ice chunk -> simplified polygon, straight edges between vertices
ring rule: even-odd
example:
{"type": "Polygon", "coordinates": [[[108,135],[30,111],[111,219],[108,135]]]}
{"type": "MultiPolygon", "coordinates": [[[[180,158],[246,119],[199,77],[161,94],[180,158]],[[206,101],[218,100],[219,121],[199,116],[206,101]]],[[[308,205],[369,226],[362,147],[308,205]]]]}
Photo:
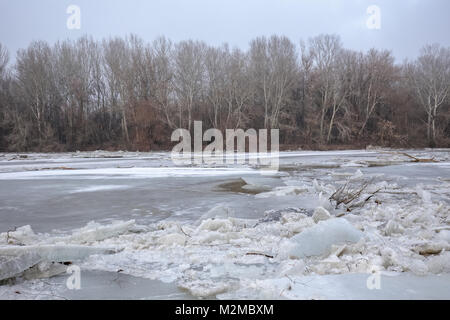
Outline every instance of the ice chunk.
{"type": "Polygon", "coordinates": [[[438,241],[434,242],[428,242],[417,246],[413,248],[413,251],[422,255],[429,255],[438,254],[446,250],[450,249],[450,246],[447,241],[438,241]]]}
{"type": "Polygon", "coordinates": [[[319,184],[319,183],[315,178],[313,181],[313,186],[316,192],[320,193],[321,194],[333,194],[335,191],[333,186],[329,185],[325,186],[326,185],[319,184]]]}
{"type": "Polygon", "coordinates": [[[329,253],[333,244],[355,243],[359,241],[363,234],[344,219],[337,219],[337,218],[320,222],[316,225],[291,238],[288,252],[291,257],[299,258],[322,255],[329,253]]]}
{"type": "Polygon", "coordinates": [[[262,198],[277,197],[288,196],[297,195],[308,191],[308,189],[306,188],[294,186],[285,186],[281,187],[276,187],[273,191],[261,193],[254,196],[257,198],[262,198]]]}
{"type": "Polygon", "coordinates": [[[408,270],[417,275],[426,275],[428,272],[428,267],[423,261],[416,259],[411,259],[405,268],[407,270],[408,270]]]}
{"type": "Polygon", "coordinates": [[[427,262],[428,270],[432,273],[436,274],[443,273],[450,273],[450,252],[445,252],[439,255],[430,257],[428,261],[427,262]]]}
{"type": "Polygon", "coordinates": [[[218,231],[222,232],[231,231],[233,230],[233,222],[229,219],[207,219],[209,220],[204,220],[199,227],[198,226],[197,232],[206,231],[204,230],[213,231],[218,231]]]}
{"type": "Polygon", "coordinates": [[[16,229],[17,230],[7,232],[0,234],[0,241],[9,244],[18,245],[31,244],[35,242],[37,238],[36,234],[32,230],[31,226],[27,225],[16,229]]]}
{"type": "Polygon", "coordinates": [[[283,186],[283,184],[282,180],[277,178],[259,177],[242,177],[242,179],[246,184],[243,188],[248,190],[259,191],[268,191],[275,187],[283,186]]]}
{"type": "Polygon", "coordinates": [[[277,221],[282,221],[282,223],[286,223],[299,220],[304,218],[311,214],[309,212],[307,209],[301,208],[289,207],[291,208],[287,208],[279,210],[269,210],[264,213],[264,217],[259,220],[258,223],[267,223],[277,221]]]}
{"type": "Polygon", "coordinates": [[[199,234],[196,238],[197,239],[199,243],[211,243],[219,241],[227,241],[228,239],[228,237],[226,233],[222,233],[217,231],[211,231],[207,232],[203,232],[199,234]]]}
{"type": "Polygon", "coordinates": [[[304,274],[306,269],[306,265],[304,261],[302,260],[285,260],[280,264],[278,274],[283,277],[285,276],[294,275],[300,275],[304,274]]]}
{"type": "Polygon", "coordinates": [[[2,280],[11,278],[19,274],[40,262],[42,259],[40,255],[35,252],[29,252],[27,253],[20,254],[16,256],[2,256],[0,253],[0,281],[2,280]]]}
{"type": "Polygon", "coordinates": [[[448,230],[442,230],[438,233],[437,238],[441,240],[446,241],[449,243],[450,243],[450,231],[448,230]]]}
{"type": "Polygon", "coordinates": [[[416,192],[422,200],[423,202],[427,204],[431,203],[431,196],[429,192],[425,190],[420,186],[417,186],[416,191],[416,192]]]}
{"type": "MultiPolygon", "coordinates": [[[[135,229],[135,220],[132,220],[124,222],[120,221],[107,225],[102,225],[92,222],[86,226],[73,232],[71,236],[57,237],[53,237],[39,242],[42,244],[51,244],[68,243],[79,244],[90,243],[103,240],[120,235],[135,229]]],[[[33,231],[30,226],[25,226],[17,229],[17,230],[0,234],[0,241],[3,242],[14,245],[32,245],[38,242],[39,238],[33,231]]]]}
{"type": "Polygon", "coordinates": [[[131,230],[135,225],[135,220],[129,220],[131,221],[122,222],[122,221],[114,223],[110,225],[101,225],[90,222],[87,226],[76,231],[69,237],[65,239],[64,238],[65,242],[76,243],[80,243],[78,244],[104,240],[127,232],[131,230]]]}
{"type": "Polygon", "coordinates": [[[158,239],[158,243],[166,245],[171,245],[175,244],[180,245],[184,245],[186,242],[186,236],[177,233],[173,233],[171,234],[165,235],[161,237],[158,239]]]}
{"type": "Polygon", "coordinates": [[[236,284],[228,282],[209,280],[192,280],[190,281],[184,281],[179,283],[179,287],[183,289],[188,290],[193,296],[202,298],[213,297],[218,294],[224,293],[233,288],[236,284]]]}
{"type": "Polygon", "coordinates": [[[223,205],[217,205],[208,211],[208,212],[201,216],[200,221],[217,218],[227,218],[234,215],[234,211],[228,207],[223,205]]]}
{"type": "Polygon", "coordinates": [[[42,260],[60,262],[72,261],[77,260],[81,260],[91,255],[98,254],[111,254],[116,252],[114,250],[107,248],[92,247],[76,245],[35,245],[31,246],[4,246],[0,247],[0,256],[10,256],[17,257],[23,255],[38,255],[42,260]]]}
{"type": "Polygon", "coordinates": [[[283,184],[282,180],[278,178],[262,177],[242,177],[246,184],[250,185],[266,187],[271,187],[282,186],[283,184]]]}
{"type": "Polygon", "coordinates": [[[320,221],[324,221],[330,219],[331,217],[330,213],[324,208],[322,207],[317,207],[314,212],[313,216],[312,217],[317,224],[320,221]]]}
{"type": "Polygon", "coordinates": [[[37,279],[49,278],[66,272],[67,268],[64,264],[58,263],[53,262],[43,261],[26,270],[23,274],[23,277],[28,280],[37,279]]]}
{"type": "Polygon", "coordinates": [[[350,177],[350,180],[358,180],[364,177],[364,175],[360,169],[358,169],[353,176],[350,177]]]}
{"type": "Polygon", "coordinates": [[[389,220],[385,228],[385,233],[387,236],[391,236],[394,234],[402,234],[404,231],[403,227],[397,222],[393,220],[389,220]]]}

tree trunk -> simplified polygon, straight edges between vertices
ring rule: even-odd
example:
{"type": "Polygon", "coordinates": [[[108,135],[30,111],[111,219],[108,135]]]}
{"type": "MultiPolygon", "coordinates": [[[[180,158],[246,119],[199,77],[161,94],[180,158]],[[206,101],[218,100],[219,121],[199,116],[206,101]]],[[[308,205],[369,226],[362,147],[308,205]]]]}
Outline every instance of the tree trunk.
{"type": "Polygon", "coordinates": [[[429,146],[431,143],[431,111],[428,112],[427,127],[427,139],[429,146]]]}
{"type": "Polygon", "coordinates": [[[337,112],[336,108],[333,108],[333,113],[330,121],[328,133],[327,138],[327,143],[330,143],[331,133],[334,123],[335,116],[336,114],[336,110],[337,112]]]}

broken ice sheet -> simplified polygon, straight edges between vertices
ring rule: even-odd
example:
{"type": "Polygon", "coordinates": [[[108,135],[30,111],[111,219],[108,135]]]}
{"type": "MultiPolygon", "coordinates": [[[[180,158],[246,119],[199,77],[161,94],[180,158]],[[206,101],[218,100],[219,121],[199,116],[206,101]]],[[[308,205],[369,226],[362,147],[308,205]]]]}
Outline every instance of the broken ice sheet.
{"type": "Polygon", "coordinates": [[[35,252],[30,252],[11,256],[4,256],[0,254],[0,281],[11,278],[19,274],[30,268],[38,263],[42,260],[41,256],[35,252]]]}
{"type": "MultiPolygon", "coordinates": [[[[218,170],[172,170],[168,166],[162,170],[123,170],[121,175],[127,188],[122,190],[95,191],[71,195],[77,201],[91,197],[96,200],[70,213],[74,220],[58,220],[62,211],[45,207],[45,215],[21,216],[26,204],[4,187],[0,195],[13,202],[7,206],[21,209],[13,212],[3,207],[2,231],[17,225],[32,225],[0,235],[0,243],[6,246],[42,246],[45,256],[58,259],[64,257],[84,257],[79,263],[83,271],[93,270],[130,275],[136,277],[166,281],[184,288],[198,297],[254,298],[258,297],[299,299],[340,297],[359,298],[367,296],[365,282],[372,267],[376,267],[385,272],[406,276],[400,280],[386,283],[392,294],[379,292],[376,297],[394,298],[405,297],[410,278],[415,283],[415,274],[421,275],[421,283],[413,286],[418,293],[410,297],[447,297],[441,285],[450,271],[450,253],[448,249],[449,214],[448,185],[442,178],[448,176],[448,166],[407,163],[399,158],[394,167],[388,164],[391,154],[349,152],[281,153],[281,163],[290,169],[285,177],[270,179],[247,174],[245,170],[218,170]],[[374,178],[373,185],[368,186],[366,196],[380,188],[384,188],[368,201],[348,212],[330,203],[329,196],[350,177],[354,184],[374,178]],[[95,213],[109,217],[117,204],[117,199],[125,203],[114,212],[121,221],[131,219],[126,213],[137,207],[145,209],[150,206],[155,216],[164,211],[164,218],[110,223],[104,220],[87,224],[95,213]],[[217,185],[245,177],[256,186],[263,186],[269,197],[258,198],[253,194],[237,193],[225,190],[216,191],[217,185]],[[296,244],[299,237],[304,244],[302,258],[287,255],[282,244],[287,243],[296,244]],[[319,238],[311,236],[324,223],[337,223],[319,238]],[[313,280],[310,285],[319,289],[307,294],[300,294],[309,280],[313,280]],[[71,232],[49,232],[47,215],[51,218],[52,228],[71,232]],[[357,287],[352,295],[343,287],[348,283],[357,287]],[[330,292],[319,290],[325,282],[330,288],[330,292]],[[95,248],[95,251],[76,251],[81,247],[95,248]],[[99,196],[109,196],[105,203],[99,203],[99,196]],[[62,246],[61,250],[52,252],[51,246],[62,246]],[[300,188],[301,193],[286,187],[300,188]],[[380,165],[368,165],[370,160],[380,165]],[[163,172],[164,178],[155,178],[163,172]],[[96,250],[113,250],[105,253],[96,250]]],[[[97,178],[102,177],[99,182],[88,181],[81,175],[63,181],[54,170],[49,170],[41,181],[47,196],[60,189],[75,190],[86,188],[92,183],[101,186],[123,184],[112,174],[120,169],[107,171],[111,166],[98,157],[92,165],[80,154],[75,159],[68,155],[46,155],[46,161],[54,158],[68,167],[81,166],[97,178]]],[[[151,160],[151,166],[168,165],[169,154],[132,154],[122,153],[120,167],[137,167],[151,160]]],[[[31,186],[21,173],[16,180],[8,180],[37,197],[45,197],[31,186]]],[[[13,173],[18,168],[5,162],[4,170],[13,173]]],[[[44,206],[44,202],[38,202],[30,196],[30,206],[44,206]]],[[[41,275],[51,275],[39,261],[41,275]]],[[[448,160],[448,150],[436,159],[448,160]]],[[[26,268],[30,261],[13,270],[26,268]]],[[[106,152],[101,157],[115,156],[106,152]]],[[[431,157],[423,150],[423,158],[431,157]]],[[[28,280],[22,286],[32,286],[28,280]]],[[[0,293],[8,289],[0,286],[0,293]]]]}

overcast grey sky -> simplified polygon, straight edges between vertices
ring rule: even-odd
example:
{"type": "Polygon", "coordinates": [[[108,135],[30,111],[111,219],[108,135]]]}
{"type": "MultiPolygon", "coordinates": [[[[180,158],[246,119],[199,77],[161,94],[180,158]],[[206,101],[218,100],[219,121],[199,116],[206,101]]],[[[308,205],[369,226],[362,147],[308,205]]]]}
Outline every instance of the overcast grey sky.
{"type": "Polygon", "coordinates": [[[415,58],[423,44],[437,42],[450,47],[450,0],[444,0],[0,0],[0,40],[13,54],[19,48],[24,48],[33,40],[46,40],[52,43],[60,39],[75,38],[87,34],[99,39],[106,37],[134,33],[149,41],[160,35],[164,35],[175,41],[193,38],[215,45],[225,42],[245,49],[251,39],[257,36],[274,34],[285,35],[295,42],[323,33],[335,33],[340,35],[347,48],[366,50],[371,47],[383,48],[392,50],[399,61],[406,57],[415,58]],[[66,26],[68,15],[65,10],[71,4],[79,6],[81,10],[81,30],[69,30],[66,26]],[[369,5],[377,5],[381,10],[381,30],[373,30],[367,29],[366,22],[369,17],[366,11],[369,5]]]}

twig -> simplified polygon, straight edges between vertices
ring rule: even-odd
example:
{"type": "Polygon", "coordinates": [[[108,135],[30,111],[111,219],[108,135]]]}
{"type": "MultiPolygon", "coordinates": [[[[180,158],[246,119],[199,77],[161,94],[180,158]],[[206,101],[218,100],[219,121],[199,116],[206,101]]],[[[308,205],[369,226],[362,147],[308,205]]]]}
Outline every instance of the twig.
{"type": "Polygon", "coordinates": [[[191,238],[191,235],[187,234],[183,229],[181,226],[179,226],[182,233],[188,237],[191,238]]]}
{"type": "Polygon", "coordinates": [[[374,195],[375,197],[375,193],[376,194],[382,190],[382,188],[379,189],[371,194],[370,196],[365,199],[365,202],[369,201],[374,195]]]}
{"type": "Polygon", "coordinates": [[[261,253],[252,252],[248,252],[250,253],[246,253],[246,255],[255,255],[262,256],[273,259],[275,257],[267,254],[261,253]]]}

